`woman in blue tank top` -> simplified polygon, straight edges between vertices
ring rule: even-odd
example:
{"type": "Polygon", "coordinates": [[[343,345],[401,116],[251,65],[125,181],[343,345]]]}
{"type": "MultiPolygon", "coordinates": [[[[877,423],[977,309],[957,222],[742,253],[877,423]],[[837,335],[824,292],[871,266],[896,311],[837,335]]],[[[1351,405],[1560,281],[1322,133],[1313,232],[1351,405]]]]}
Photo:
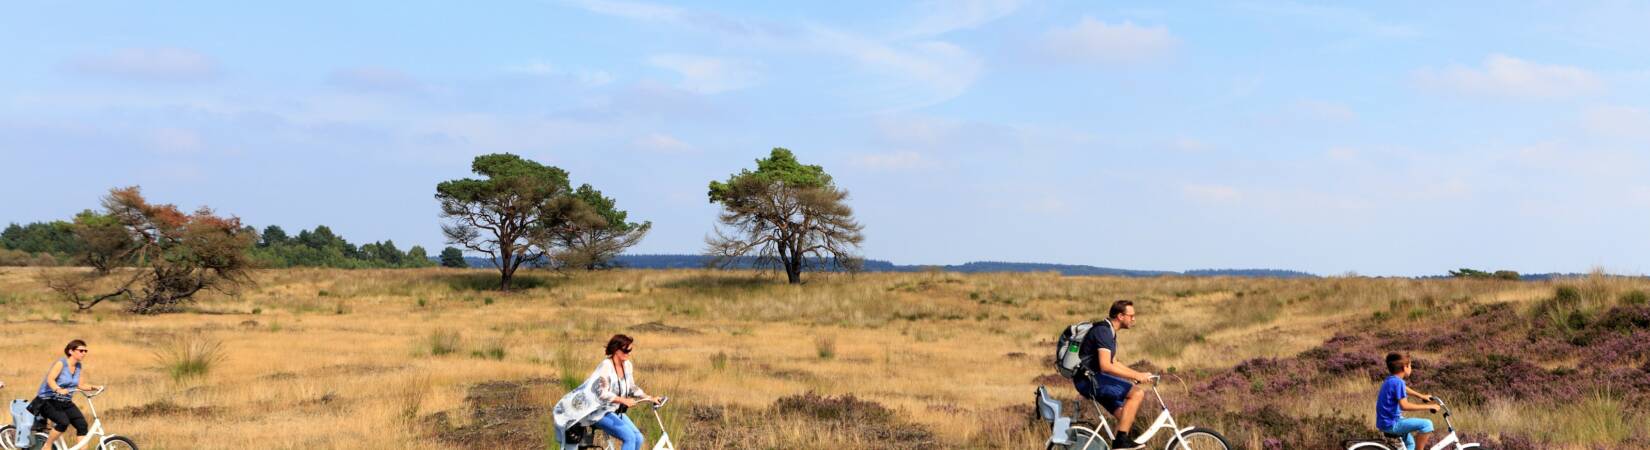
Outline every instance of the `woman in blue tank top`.
{"type": "Polygon", "coordinates": [[[78,436],[84,437],[89,430],[86,419],[73,401],[73,391],[79,389],[99,390],[103,387],[84,383],[85,371],[82,363],[90,351],[83,340],[76,339],[68,343],[64,350],[65,357],[53,363],[42,382],[35,401],[38,405],[39,414],[51,423],[52,429],[46,442],[48,446],[55,441],[72,425],[76,430],[78,436]]]}

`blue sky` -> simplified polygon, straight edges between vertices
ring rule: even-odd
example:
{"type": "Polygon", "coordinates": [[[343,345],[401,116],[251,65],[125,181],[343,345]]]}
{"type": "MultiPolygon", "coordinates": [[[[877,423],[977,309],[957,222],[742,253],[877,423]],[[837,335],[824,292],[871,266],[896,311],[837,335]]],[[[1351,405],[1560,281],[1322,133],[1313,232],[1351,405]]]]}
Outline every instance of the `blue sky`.
{"type": "Polygon", "coordinates": [[[706,184],[745,167],[777,145],[834,174],[867,229],[866,256],[910,264],[997,260],[1071,263],[1142,269],[1271,267],[1335,274],[1438,274],[1454,268],[1650,273],[1650,46],[1650,5],[1632,2],[1386,2],[1329,6],[1287,2],[1141,2],[1037,1],[652,3],[604,0],[475,3],[451,2],[20,2],[0,14],[0,222],[61,219],[89,207],[110,187],[140,184],[152,200],[218,209],[259,226],[276,223],[291,231],[324,223],[355,242],[392,238],[400,246],[442,247],[434,184],[467,175],[468,161],[478,154],[508,151],[569,170],[575,183],[592,183],[655,228],[636,253],[694,253],[713,226],[716,208],[705,200],[706,184]]]}

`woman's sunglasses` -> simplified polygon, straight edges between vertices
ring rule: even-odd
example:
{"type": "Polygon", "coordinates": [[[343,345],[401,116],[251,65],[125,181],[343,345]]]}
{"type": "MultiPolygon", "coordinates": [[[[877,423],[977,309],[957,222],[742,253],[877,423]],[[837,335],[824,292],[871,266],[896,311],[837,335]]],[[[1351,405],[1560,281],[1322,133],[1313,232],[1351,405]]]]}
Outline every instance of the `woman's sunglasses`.
{"type": "Polygon", "coordinates": [[[83,348],[79,348],[77,349],[73,349],[72,351],[84,354],[89,353],[89,349],[83,348]]]}

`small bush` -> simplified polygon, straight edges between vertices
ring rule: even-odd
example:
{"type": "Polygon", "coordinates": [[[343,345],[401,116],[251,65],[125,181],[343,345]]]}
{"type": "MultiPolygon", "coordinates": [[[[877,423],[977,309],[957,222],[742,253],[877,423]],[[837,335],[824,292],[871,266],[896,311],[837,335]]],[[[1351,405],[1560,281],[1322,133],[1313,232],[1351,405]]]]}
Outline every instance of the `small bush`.
{"type": "Polygon", "coordinates": [[[818,357],[823,360],[829,360],[834,358],[836,354],[836,341],[834,337],[826,336],[820,336],[815,339],[815,344],[818,357]]]}
{"type": "Polygon", "coordinates": [[[457,352],[460,340],[460,336],[457,333],[448,331],[434,331],[426,340],[425,347],[428,353],[433,356],[441,356],[451,354],[457,352]]]}
{"type": "Polygon", "coordinates": [[[221,342],[196,335],[174,338],[162,343],[155,356],[160,365],[175,382],[207,375],[211,369],[224,359],[221,342]]]}
{"type": "Polygon", "coordinates": [[[472,352],[473,357],[484,359],[499,360],[503,360],[506,354],[506,351],[502,345],[503,344],[493,343],[486,348],[472,352]]]}
{"type": "Polygon", "coordinates": [[[1650,294],[1648,294],[1642,290],[1635,290],[1624,293],[1620,296],[1619,300],[1622,304],[1631,305],[1644,305],[1650,302],[1650,294]]]}
{"type": "Polygon", "coordinates": [[[579,359],[571,347],[563,347],[557,350],[556,359],[556,364],[560,374],[559,379],[561,384],[564,389],[570,391],[577,388],[583,382],[585,371],[590,369],[579,364],[579,359]]]}
{"type": "Polygon", "coordinates": [[[713,370],[720,371],[724,370],[726,368],[729,357],[724,351],[719,351],[716,354],[711,356],[710,359],[711,366],[713,370]]]}

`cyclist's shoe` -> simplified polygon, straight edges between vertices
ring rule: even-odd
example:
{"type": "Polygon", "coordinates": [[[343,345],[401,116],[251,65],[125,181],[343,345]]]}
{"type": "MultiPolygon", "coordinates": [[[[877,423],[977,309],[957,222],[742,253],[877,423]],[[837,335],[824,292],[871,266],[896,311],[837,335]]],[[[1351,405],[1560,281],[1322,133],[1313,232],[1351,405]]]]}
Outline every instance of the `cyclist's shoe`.
{"type": "Polygon", "coordinates": [[[1112,450],[1136,450],[1145,448],[1144,444],[1135,443],[1133,433],[1125,432],[1117,435],[1111,446],[1112,450]]]}

